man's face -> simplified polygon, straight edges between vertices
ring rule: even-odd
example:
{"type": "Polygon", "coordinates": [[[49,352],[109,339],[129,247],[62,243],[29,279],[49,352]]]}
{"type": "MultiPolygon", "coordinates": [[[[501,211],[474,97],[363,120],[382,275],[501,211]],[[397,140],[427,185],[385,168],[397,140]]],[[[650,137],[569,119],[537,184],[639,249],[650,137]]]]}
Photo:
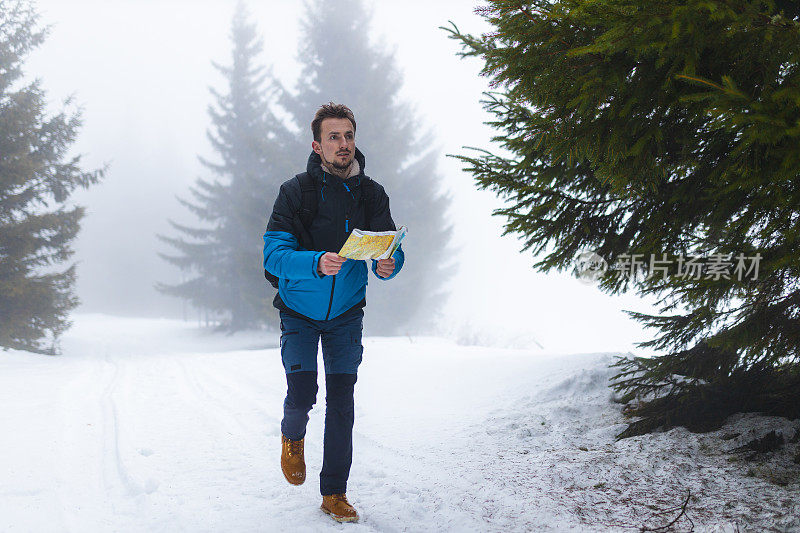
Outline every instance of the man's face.
{"type": "Polygon", "coordinates": [[[323,162],[334,169],[342,171],[347,170],[353,161],[355,149],[355,135],[352,124],[348,118],[327,118],[322,121],[320,126],[321,138],[320,142],[312,141],[312,148],[321,158],[323,162]]]}

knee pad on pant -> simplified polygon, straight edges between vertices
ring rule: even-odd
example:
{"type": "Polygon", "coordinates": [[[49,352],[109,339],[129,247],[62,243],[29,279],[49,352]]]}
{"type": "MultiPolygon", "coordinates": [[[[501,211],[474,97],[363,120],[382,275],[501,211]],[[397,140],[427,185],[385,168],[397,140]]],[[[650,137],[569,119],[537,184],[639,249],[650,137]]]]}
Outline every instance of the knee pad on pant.
{"type": "Polygon", "coordinates": [[[357,374],[326,374],[326,405],[336,407],[340,406],[345,407],[353,407],[353,402],[354,386],[357,380],[357,374]]]}
{"type": "Polygon", "coordinates": [[[310,410],[315,403],[318,390],[317,377],[317,372],[311,371],[302,371],[289,374],[286,374],[287,382],[287,389],[286,404],[290,407],[301,409],[306,411],[310,410]]]}

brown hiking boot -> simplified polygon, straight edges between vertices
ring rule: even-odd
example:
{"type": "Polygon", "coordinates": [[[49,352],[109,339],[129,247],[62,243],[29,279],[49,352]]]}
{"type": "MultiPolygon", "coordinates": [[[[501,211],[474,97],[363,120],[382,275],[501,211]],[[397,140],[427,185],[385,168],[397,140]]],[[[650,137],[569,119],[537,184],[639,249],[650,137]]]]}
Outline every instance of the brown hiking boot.
{"type": "Polygon", "coordinates": [[[339,522],[354,522],[358,521],[359,517],[354,507],[348,503],[345,493],[330,495],[323,495],[323,501],[321,507],[323,511],[331,516],[335,520],[339,522]]]}
{"type": "Polygon", "coordinates": [[[296,440],[291,440],[282,435],[281,469],[285,477],[290,484],[299,485],[305,481],[306,469],[303,450],[304,446],[304,439],[296,440]]]}

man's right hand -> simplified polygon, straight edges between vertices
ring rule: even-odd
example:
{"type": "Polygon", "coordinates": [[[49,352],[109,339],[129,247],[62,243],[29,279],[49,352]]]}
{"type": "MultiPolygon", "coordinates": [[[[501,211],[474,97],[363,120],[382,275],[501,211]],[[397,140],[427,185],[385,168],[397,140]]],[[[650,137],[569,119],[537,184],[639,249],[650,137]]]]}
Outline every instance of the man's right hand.
{"type": "Polygon", "coordinates": [[[347,259],[333,252],[327,252],[319,258],[318,273],[326,275],[334,275],[338,273],[342,265],[347,259]]]}

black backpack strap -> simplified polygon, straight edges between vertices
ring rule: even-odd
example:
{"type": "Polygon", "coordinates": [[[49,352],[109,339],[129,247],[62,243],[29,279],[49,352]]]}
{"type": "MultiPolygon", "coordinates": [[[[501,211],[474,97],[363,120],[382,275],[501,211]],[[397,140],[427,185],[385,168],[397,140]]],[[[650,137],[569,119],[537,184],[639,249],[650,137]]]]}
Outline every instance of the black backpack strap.
{"type": "Polygon", "coordinates": [[[318,194],[313,177],[306,172],[304,172],[295,176],[300,185],[301,191],[301,204],[296,214],[297,216],[294,223],[300,245],[307,250],[313,249],[313,240],[310,235],[309,230],[318,210],[318,194]]]}

